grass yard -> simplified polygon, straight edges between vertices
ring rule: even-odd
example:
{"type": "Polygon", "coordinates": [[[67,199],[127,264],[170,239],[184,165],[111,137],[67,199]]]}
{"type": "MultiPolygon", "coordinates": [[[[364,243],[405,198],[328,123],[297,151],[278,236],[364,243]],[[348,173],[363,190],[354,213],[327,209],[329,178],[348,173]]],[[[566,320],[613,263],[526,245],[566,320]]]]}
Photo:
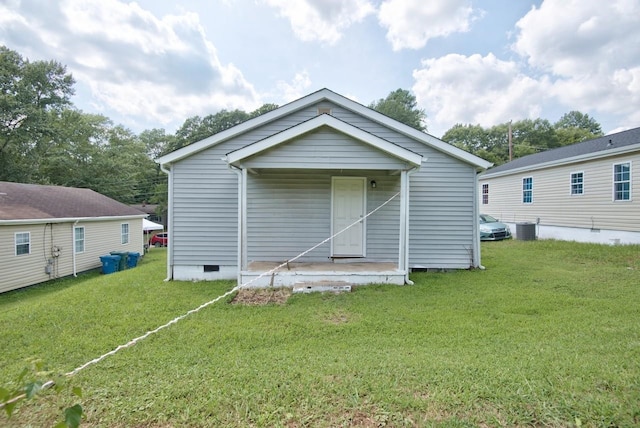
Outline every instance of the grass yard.
{"type": "MultiPolygon", "coordinates": [[[[509,241],[482,243],[484,270],[413,274],[414,286],[366,286],[347,294],[307,294],[291,296],[285,304],[245,305],[222,301],[79,373],[69,383],[82,388],[83,397],[49,391],[26,403],[7,421],[0,415],[0,426],[51,426],[61,418],[63,408],[80,401],[84,410],[83,427],[252,426],[256,427],[415,426],[458,427],[493,426],[551,426],[624,427],[640,425],[640,247],[592,245],[549,241],[509,241]]],[[[0,295],[1,348],[0,385],[12,382],[30,357],[40,358],[57,374],[70,370],[233,288],[233,282],[165,282],[164,250],[153,249],[136,269],[107,276],[94,274],[0,295]]]]}

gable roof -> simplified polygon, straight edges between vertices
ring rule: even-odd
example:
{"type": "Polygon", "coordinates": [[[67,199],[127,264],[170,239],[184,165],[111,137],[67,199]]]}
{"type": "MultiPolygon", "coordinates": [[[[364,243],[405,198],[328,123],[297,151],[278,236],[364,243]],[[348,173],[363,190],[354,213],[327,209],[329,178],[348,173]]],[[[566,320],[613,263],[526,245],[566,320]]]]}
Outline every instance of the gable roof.
{"type": "Polygon", "coordinates": [[[491,166],[491,163],[432,136],[395,120],[376,111],[325,88],[294,101],[264,114],[177,150],[155,160],[162,165],[168,165],[207,149],[241,134],[278,119],[306,107],[326,100],[358,114],[416,140],[435,149],[474,166],[479,169],[485,169],[491,166]]]}
{"type": "Polygon", "coordinates": [[[640,128],[634,128],[629,130],[558,148],[522,157],[502,165],[490,169],[482,174],[482,178],[504,175],[565,164],[600,158],[635,151],[640,151],[640,128]]]}
{"type": "Polygon", "coordinates": [[[280,144],[323,127],[327,127],[336,131],[340,132],[374,147],[393,156],[401,159],[416,166],[420,166],[423,158],[421,155],[401,147],[327,114],[322,114],[313,118],[291,127],[283,131],[256,142],[227,154],[226,159],[228,163],[233,164],[254,155],[274,147],[280,144]]]}
{"type": "Polygon", "coordinates": [[[48,222],[65,220],[88,219],[116,217],[145,217],[146,213],[114,200],[92,190],[58,186],[27,184],[8,182],[0,182],[0,224],[18,221],[23,223],[36,222],[48,222]]]}

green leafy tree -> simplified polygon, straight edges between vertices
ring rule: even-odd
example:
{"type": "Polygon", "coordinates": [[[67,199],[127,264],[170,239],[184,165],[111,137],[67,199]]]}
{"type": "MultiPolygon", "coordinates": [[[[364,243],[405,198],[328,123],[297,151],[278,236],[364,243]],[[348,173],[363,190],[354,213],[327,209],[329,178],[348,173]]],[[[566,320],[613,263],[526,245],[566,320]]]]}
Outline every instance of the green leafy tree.
{"type": "Polygon", "coordinates": [[[195,116],[186,119],[184,123],[176,132],[175,139],[167,148],[166,153],[176,150],[220,132],[268,112],[277,108],[278,106],[274,104],[265,104],[251,113],[247,113],[241,110],[221,110],[220,112],[203,117],[195,116]]]}
{"type": "MultiPolygon", "coordinates": [[[[554,124],[545,119],[526,119],[515,122],[511,124],[512,142],[512,153],[513,159],[574,143],[601,136],[600,125],[587,115],[574,111],[564,115],[561,120],[554,124]]],[[[502,123],[489,128],[484,128],[479,125],[470,125],[456,124],[443,135],[442,139],[455,146],[499,165],[509,161],[509,149],[508,145],[509,123],[502,123]]]]}
{"type": "Polygon", "coordinates": [[[586,114],[576,111],[571,111],[564,114],[554,125],[556,129],[565,129],[578,128],[587,131],[595,136],[602,136],[602,129],[600,124],[593,118],[586,114]]]}
{"type": "Polygon", "coordinates": [[[60,119],[61,112],[71,104],[69,98],[73,93],[74,79],[66,71],[66,67],[54,61],[41,61],[29,62],[18,53],[0,45],[0,180],[31,182],[37,178],[37,174],[41,161],[56,142],[55,134],[56,124],[60,119]]]}
{"type": "Polygon", "coordinates": [[[254,118],[269,112],[278,108],[279,106],[276,104],[269,103],[263,105],[249,114],[250,118],[254,118]]]}
{"type": "Polygon", "coordinates": [[[558,139],[561,145],[566,145],[584,141],[602,136],[603,134],[601,126],[597,121],[588,115],[577,111],[572,111],[563,115],[554,125],[558,139]]]}
{"type": "Polygon", "coordinates": [[[407,90],[401,89],[394,90],[385,98],[371,103],[369,107],[387,116],[421,131],[427,131],[424,121],[426,117],[424,110],[418,108],[417,105],[416,97],[407,90]]]}

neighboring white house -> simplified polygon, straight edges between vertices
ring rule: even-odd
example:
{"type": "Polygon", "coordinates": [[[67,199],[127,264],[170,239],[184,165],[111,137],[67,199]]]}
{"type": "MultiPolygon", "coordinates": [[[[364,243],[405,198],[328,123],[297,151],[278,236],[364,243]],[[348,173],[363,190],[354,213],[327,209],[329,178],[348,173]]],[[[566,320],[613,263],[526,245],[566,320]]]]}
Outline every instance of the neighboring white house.
{"type": "Polygon", "coordinates": [[[111,251],[144,253],[142,221],[147,214],[91,190],[66,187],[0,182],[0,293],[15,289],[101,267],[100,256],[107,254],[111,251]]]}
{"type": "Polygon", "coordinates": [[[510,225],[517,233],[518,223],[536,223],[538,237],[542,239],[554,239],[613,244],[620,243],[640,243],[640,186],[636,182],[640,177],[640,127],[583,142],[523,157],[503,165],[488,170],[480,176],[481,212],[491,215],[510,225]]]}
{"type": "Polygon", "coordinates": [[[289,266],[252,284],[257,287],[269,284],[287,286],[316,281],[346,282],[352,284],[376,282],[401,284],[406,282],[411,269],[476,267],[480,265],[477,174],[488,167],[490,163],[333,92],[324,89],[162,157],[158,161],[169,176],[169,213],[168,279],[180,280],[234,278],[243,284],[274,264],[286,261],[330,237],[351,223],[356,225],[308,253],[289,266]]]}

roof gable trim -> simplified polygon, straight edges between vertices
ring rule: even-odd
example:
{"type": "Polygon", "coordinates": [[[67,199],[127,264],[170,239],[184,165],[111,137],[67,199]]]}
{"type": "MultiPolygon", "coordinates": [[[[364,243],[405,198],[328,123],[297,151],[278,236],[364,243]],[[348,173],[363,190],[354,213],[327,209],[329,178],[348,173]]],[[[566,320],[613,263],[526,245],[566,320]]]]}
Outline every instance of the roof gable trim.
{"type": "Polygon", "coordinates": [[[229,139],[292,113],[313,104],[326,100],[336,104],[354,112],[423,143],[449,155],[472,165],[480,169],[486,169],[494,164],[447,143],[437,138],[395,120],[325,88],[269,112],[182,148],[157,159],[156,162],[162,165],[170,164],[216,145],[229,139]]]}
{"type": "Polygon", "coordinates": [[[295,138],[324,126],[328,126],[332,129],[340,132],[365,143],[395,157],[399,158],[416,166],[420,166],[423,159],[421,155],[401,147],[327,114],[322,114],[313,118],[252,144],[229,153],[224,160],[231,164],[235,164],[249,157],[291,140],[295,138]]]}

